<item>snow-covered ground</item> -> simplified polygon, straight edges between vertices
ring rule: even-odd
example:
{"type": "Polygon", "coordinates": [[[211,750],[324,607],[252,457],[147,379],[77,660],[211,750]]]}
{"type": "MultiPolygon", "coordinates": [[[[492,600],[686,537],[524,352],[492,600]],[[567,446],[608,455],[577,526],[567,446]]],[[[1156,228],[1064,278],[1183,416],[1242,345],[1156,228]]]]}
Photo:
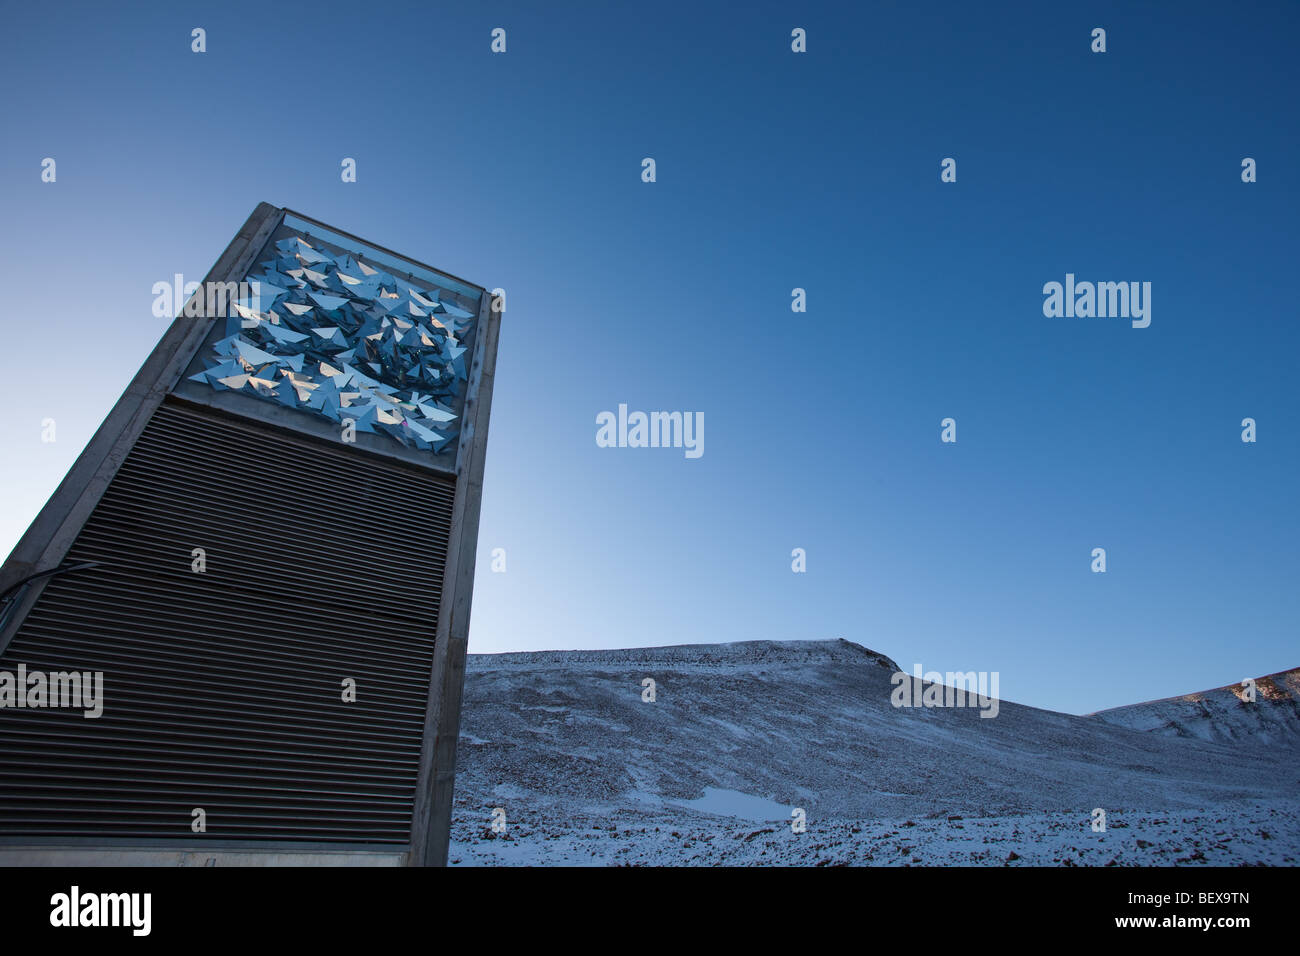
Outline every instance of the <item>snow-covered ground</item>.
{"type": "Polygon", "coordinates": [[[1238,700],[1230,688],[1080,717],[1002,702],[995,718],[981,718],[977,708],[894,708],[890,703],[892,660],[848,642],[761,642],[620,650],[471,656],[467,673],[450,858],[454,864],[893,865],[1009,865],[1296,864],[1300,859],[1300,717],[1297,671],[1262,679],[1255,703],[1238,700]],[[643,679],[655,681],[655,701],[643,701],[643,679]],[[1105,831],[1092,826],[1096,809],[1105,810],[1105,831]],[[793,832],[798,809],[807,823],[804,832],[793,832]]]}
{"type": "Polygon", "coordinates": [[[487,816],[461,811],[453,831],[451,865],[877,865],[881,866],[986,865],[1142,866],[1189,865],[1297,865],[1300,861],[1300,806],[1293,802],[1272,805],[1252,803],[1172,815],[1113,808],[1105,832],[1093,832],[1088,814],[1039,812],[980,817],[934,814],[915,819],[809,819],[807,831],[795,835],[786,820],[761,823],[632,809],[613,809],[603,814],[576,813],[562,804],[540,811],[532,805],[517,807],[505,833],[493,834],[487,816]]]}

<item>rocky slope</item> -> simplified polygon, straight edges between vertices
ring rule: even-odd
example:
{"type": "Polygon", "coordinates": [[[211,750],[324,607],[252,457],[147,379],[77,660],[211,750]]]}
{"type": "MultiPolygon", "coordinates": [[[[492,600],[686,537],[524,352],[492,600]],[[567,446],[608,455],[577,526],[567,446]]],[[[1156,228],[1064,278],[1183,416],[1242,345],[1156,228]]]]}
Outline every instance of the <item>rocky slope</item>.
{"type": "MultiPolygon", "coordinates": [[[[1277,831],[1244,857],[1253,862],[1281,862],[1297,853],[1300,736],[1279,732],[1292,718],[1282,712],[1264,719],[1255,735],[1239,715],[1220,731],[1177,736],[1162,733],[1165,701],[1081,718],[1002,701],[996,718],[981,718],[977,708],[895,708],[890,702],[894,661],[847,641],[713,645],[470,656],[456,789],[453,857],[464,862],[816,862],[832,832],[839,835],[837,862],[874,862],[893,832],[914,838],[908,852],[887,852],[888,862],[943,862],[979,826],[999,852],[963,862],[997,862],[1065,853],[1053,835],[1117,845],[1125,835],[1176,854],[1198,861],[1221,842],[1230,856],[1248,844],[1242,827],[1277,831]],[[1181,831],[1195,846],[1170,833],[1135,836],[1139,819],[1181,831]],[[1107,810],[1108,832],[1095,833],[1089,823],[1094,807],[1107,810]],[[796,808],[807,814],[807,832],[795,835],[789,824],[796,808]],[[495,807],[505,812],[505,832],[490,829],[495,807]],[[643,699],[647,677],[654,681],[654,702],[643,699]]],[[[1118,852],[1101,851],[1077,862],[1131,862],[1118,852]]],[[[1212,709],[1202,726],[1218,726],[1212,709]]]]}

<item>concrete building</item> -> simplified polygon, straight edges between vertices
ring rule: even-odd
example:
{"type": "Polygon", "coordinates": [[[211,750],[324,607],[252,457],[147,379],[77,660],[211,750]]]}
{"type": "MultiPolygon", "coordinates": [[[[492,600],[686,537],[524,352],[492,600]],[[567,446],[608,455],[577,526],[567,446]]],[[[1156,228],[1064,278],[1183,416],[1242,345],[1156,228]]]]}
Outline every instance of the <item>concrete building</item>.
{"type": "Polygon", "coordinates": [[[489,414],[500,320],[500,300],[476,286],[294,213],[261,203],[179,314],[0,571],[0,864],[326,863],[440,865],[445,864],[489,414]]]}

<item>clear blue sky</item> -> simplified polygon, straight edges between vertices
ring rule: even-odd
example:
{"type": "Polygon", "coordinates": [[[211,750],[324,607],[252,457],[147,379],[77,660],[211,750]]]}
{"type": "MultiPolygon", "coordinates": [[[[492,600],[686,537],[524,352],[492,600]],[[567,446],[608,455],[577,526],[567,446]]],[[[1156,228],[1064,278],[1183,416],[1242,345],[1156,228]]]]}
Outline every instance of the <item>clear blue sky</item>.
{"type": "Polygon", "coordinates": [[[258,200],[282,204],[507,294],[484,499],[471,651],[844,637],[930,670],[999,670],[1004,698],[1075,713],[1186,692],[1300,665],[1297,535],[1297,54],[1300,6],[1288,3],[720,4],[341,4],[7,5],[0,43],[4,317],[0,552],[15,543],[163,331],[150,289],[176,273],[200,279],[258,200]],[[1152,323],[1043,317],[1042,285],[1070,272],[1082,279],[1152,282],[1152,323]],[[622,403],[633,409],[703,411],[706,452],[597,448],[595,416],[622,403]],[[957,419],[958,443],[940,444],[939,421],[957,419]],[[790,52],[791,28],[806,28],[809,53],[790,52]],[[1258,183],[1240,182],[1242,157],[1258,160],[1258,183]],[[1108,573],[1090,573],[1092,548],[1107,549],[1108,573]],[[940,183],[942,158],[958,160],[958,182],[940,183]],[[492,28],[507,29],[507,53],[489,52],[492,28]],[[808,313],[791,313],[792,288],[807,289],[808,313]],[[507,573],[488,570],[492,548],[506,548],[507,573]],[[808,573],[791,573],[793,547],[807,549],[808,573]],[[1089,52],[1095,26],[1108,30],[1106,54],[1089,52]],[[1239,440],[1245,416],[1258,420],[1258,443],[1239,440]],[[191,28],[207,30],[207,53],[191,53],[191,28]],[[56,158],[57,183],[40,182],[42,158],[56,158]],[[342,158],[357,159],[358,182],[341,182],[342,158]],[[656,159],[658,182],[641,182],[642,157],[656,159]],[[44,417],[57,419],[57,442],[40,443],[44,417]]]}

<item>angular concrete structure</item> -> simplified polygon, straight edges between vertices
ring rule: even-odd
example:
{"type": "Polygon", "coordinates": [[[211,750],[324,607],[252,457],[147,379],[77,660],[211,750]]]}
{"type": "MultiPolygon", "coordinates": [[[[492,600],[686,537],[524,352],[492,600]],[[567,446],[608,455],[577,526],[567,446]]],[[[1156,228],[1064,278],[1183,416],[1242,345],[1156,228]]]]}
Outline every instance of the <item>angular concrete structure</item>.
{"type": "Polygon", "coordinates": [[[284,209],[260,204],[159,343],[0,571],[0,863],[445,864],[485,454],[500,319],[499,302],[484,289],[284,209]]]}

